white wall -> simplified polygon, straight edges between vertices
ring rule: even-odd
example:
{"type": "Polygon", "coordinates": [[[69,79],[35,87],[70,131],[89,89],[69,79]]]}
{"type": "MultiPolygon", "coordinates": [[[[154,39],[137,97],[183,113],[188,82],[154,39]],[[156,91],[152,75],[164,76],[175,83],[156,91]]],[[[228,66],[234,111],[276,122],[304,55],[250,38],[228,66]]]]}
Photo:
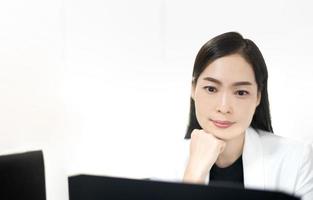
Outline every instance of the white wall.
{"type": "Polygon", "coordinates": [[[48,200],[59,199],[67,199],[67,194],[66,171],[63,157],[65,138],[66,109],[64,105],[64,21],[65,22],[63,1],[59,0],[50,1],[34,0],[24,1],[20,0],[0,1],[0,139],[0,153],[3,154],[38,149],[43,149],[44,153],[46,169],[46,183],[48,200]]]}
{"type": "Polygon", "coordinates": [[[34,0],[15,0],[0,2],[0,154],[24,150],[43,149],[45,154],[47,191],[48,200],[59,199],[67,199],[67,175],[81,173],[133,177],[139,178],[169,173],[166,162],[173,159],[176,152],[169,154],[183,137],[187,121],[191,74],[195,56],[200,47],[213,36],[228,31],[237,31],[256,42],[265,57],[269,72],[269,92],[274,130],[276,134],[313,142],[312,129],[312,96],[313,82],[311,78],[313,74],[312,65],[313,28],[310,20],[313,16],[310,1],[199,1],[157,0],[151,1],[137,0],[133,1],[67,0],[44,1],[34,0]]]}

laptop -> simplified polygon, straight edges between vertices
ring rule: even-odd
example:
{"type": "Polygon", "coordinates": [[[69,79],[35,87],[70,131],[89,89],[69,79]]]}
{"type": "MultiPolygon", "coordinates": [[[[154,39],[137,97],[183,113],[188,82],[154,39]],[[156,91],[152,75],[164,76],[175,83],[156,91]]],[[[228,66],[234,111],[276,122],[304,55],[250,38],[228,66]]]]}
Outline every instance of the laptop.
{"type": "Polygon", "coordinates": [[[45,180],[45,176],[43,155],[42,151],[33,151],[29,152],[7,155],[0,155],[0,200],[46,200],[45,180]]]}
{"type": "Polygon", "coordinates": [[[300,198],[279,192],[246,189],[234,187],[210,186],[191,184],[155,181],[112,177],[104,176],[82,175],[68,177],[69,185],[69,190],[70,200],[124,200],[128,199],[163,200],[209,200],[239,199],[244,200],[300,200],[300,198]]]}

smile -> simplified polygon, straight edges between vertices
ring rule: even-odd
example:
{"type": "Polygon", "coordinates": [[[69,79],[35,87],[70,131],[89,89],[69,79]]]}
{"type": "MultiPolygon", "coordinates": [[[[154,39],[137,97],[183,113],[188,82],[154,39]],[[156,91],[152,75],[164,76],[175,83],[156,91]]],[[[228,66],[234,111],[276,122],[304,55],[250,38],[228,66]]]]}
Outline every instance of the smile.
{"type": "Polygon", "coordinates": [[[216,127],[221,128],[227,128],[234,124],[234,122],[227,121],[223,121],[213,120],[210,119],[216,127]]]}

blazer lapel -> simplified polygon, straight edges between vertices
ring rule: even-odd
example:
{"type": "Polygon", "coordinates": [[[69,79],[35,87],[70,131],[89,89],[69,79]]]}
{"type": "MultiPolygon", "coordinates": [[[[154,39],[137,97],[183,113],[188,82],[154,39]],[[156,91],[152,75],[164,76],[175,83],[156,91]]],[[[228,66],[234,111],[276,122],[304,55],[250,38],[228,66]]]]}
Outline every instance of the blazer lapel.
{"type": "Polygon", "coordinates": [[[243,160],[244,182],[245,188],[265,189],[264,180],[265,179],[264,162],[263,151],[261,142],[259,134],[252,128],[250,127],[246,130],[245,137],[245,141],[243,151],[243,157],[242,155],[243,160]]]}

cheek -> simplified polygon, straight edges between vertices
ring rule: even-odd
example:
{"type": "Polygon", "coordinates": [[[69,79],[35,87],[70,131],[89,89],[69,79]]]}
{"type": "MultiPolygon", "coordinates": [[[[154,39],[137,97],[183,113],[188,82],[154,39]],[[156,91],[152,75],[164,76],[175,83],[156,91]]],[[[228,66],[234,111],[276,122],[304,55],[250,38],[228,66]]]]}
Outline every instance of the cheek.
{"type": "Polygon", "coordinates": [[[247,124],[249,125],[252,120],[255,110],[255,107],[253,105],[249,104],[245,104],[243,105],[238,105],[237,110],[237,114],[238,118],[242,123],[247,124]]]}
{"type": "Polygon", "coordinates": [[[197,96],[199,97],[195,99],[196,101],[195,100],[195,105],[196,113],[200,115],[208,115],[208,111],[209,113],[212,109],[212,105],[214,105],[212,101],[213,100],[206,97],[197,96]]]}
{"type": "Polygon", "coordinates": [[[210,99],[202,97],[201,99],[201,97],[198,99],[196,99],[195,104],[196,117],[201,127],[207,131],[209,121],[209,117],[212,116],[213,108],[213,104],[212,99],[210,99]]]}

